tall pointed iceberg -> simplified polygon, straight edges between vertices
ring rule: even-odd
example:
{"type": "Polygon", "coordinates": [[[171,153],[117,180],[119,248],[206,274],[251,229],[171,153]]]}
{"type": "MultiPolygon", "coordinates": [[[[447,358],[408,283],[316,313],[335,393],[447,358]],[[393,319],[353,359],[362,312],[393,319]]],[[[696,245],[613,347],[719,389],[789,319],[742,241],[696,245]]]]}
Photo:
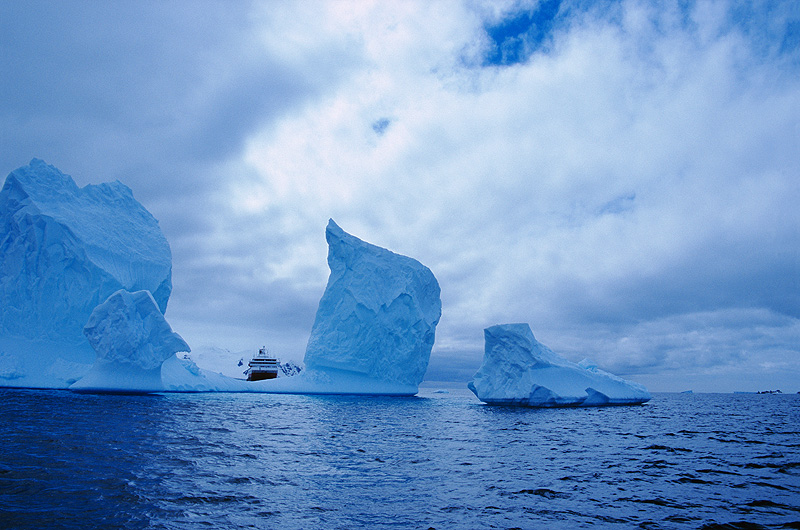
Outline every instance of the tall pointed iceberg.
{"type": "Polygon", "coordinates": [[[441,315],[440,288],[432,272],[416,260],[367,243],[343,231],[334,221],[330,220],[326,230],[326,239],[329,245],[328,264],[331,271],[325,292],[321,298],[304,359],[307,370],[342,370],[362,374],[371,378],[416,386],[421,382],[426,371],[435,336],[435,329],[441,315]]]}
{"type": "Polygon", "coordinates": [[[169,246],[156,220],[134,197],[130,189],[118,181],[79,188],[71,177],[35,158],[30,164],[9,174],[0,193],[0,386],[66,387],[83,374],[94,361],[95,355],[83,334],[83,328],[95,308],[120,288],[130,291],[146,290],[151,292],[161,312],[165,312],[171,289],[171,254],[169,246]]]}
{"type": "Polygon", "coordinates": [[[253,390],[281,393],[374,394],[385,395],[415,395],[426,371],[441,311],[440,287],[432,272],[418,261],[365,242],[344,231],[331,219],[326,227],[326,239],[329,245],[328,262],[331,272],[317,312],[304,358],[305,370],[297,376],[249,384],[253,390]]]}

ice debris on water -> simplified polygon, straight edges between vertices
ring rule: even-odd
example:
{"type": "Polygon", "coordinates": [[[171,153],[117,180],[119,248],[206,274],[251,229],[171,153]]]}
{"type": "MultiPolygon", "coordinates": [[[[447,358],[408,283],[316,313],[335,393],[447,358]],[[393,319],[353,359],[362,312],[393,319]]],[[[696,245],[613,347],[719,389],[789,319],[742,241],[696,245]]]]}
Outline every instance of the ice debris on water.
{"type": "Polygon", "coordinates": [[[602,370],[587,361],[577,364],[566,360],[536,340],[528,323],[494,325],[485,329],[485,351],[482,365],[468,385],[469,389],[482,401],[492,404],[503,404],[539,407],[619,405],[626,404],[641,404],[652,398],[642,385],[625,380],[602,370]]]}

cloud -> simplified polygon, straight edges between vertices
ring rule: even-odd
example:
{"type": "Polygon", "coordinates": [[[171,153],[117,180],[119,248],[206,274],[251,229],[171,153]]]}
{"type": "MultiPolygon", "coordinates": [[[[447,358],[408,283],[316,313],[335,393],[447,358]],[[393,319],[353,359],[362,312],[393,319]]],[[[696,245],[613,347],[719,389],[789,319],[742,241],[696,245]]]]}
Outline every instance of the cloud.
{"type": "Polygon", "coordinates": [[[587,356],[598,355],[605,358],[608,369],[621,375],[637,374],[655,390],[678,390],[681,383],[690,387],[705,375],[704,391],[730,392],[740,390],[791,389],[800,371],[795,360],[798,341],[800,337],[800,320],[762,309],[721,309],[713,311],[677,314],[673,316],[645,321],[627,326],[612,333],[598,326],[591,341],[586,336],[580,337],[562,335],[557,339],[569,356],[587,356]]]}
{"type": "MultiPolygon", "coordinates": [[[[276,15],[265,21],[263,5],[207,1],[194,3],[142,3],[44,2],[21,4],[0,4],[0,37],[3,49],[14,52],[0,54],[0,65],[8,81],[0,86],[0,124],[4,148],[0,161],[9,171],[37,155],[73,175],[80,184],[118,179],[124,181],[159,220],[173,250],[174,290],[167,315],[186,327],[197,342],[258,343],[277,325],[294,336],[278,342],[301,356],[306,338],[296,322],[310,325],[316,305],[302,281],[287,285],[283,273],[272,276],[259,260],[274,255],[287,256],[290,252],[265,246],[293,247],[279,228],[264,223],[256,227],[227,196],[233,183],[250,179],[253,171],[237,161],[249,137],[336,84],[338,77],[352,65],[347,42],[314,40],[288,49],[275,45],[276,15]]],[[[315,254],[316,272],[325,267],[323,247],[315,254]]],[[[300,265],[292,273],[301,275],[308,266],[300,265]]]]}
{"type": "Polygon", "coordinates": [[[571,357],[592,356],[602,366],[629,374],[671,374],[677,386],[692,374],[718,381],[773,363],[794,371],[791,341],[800,313],[799,159],[800,145],[800,49],[796,46],[800,14],[792,1],[757,6],[735,0],[655,6],[646,1],[470,2],[230,3],[117,5],[43,3],[32,8],[2,3],[3,70],[16,81],[2,86],[0,118],[5,149],[0,161],[9,171],[37,155],[84,182],[120,178],[158,218],[173,248],[175,285],[167,316],[184,336],[239,349],[267,333],[289,351],[301,353],[326,279],[324,229],[329,216],[357,237],[418,259],[433,270],[442,286],[443,314],[431,363],[432,373],[461,379],[481,361],[484,327],[503,322],[529,321],[538,339],[571,357]],[[747,356],[736,347],[752,334],[747,356]]]}
{"type": "MultiPolygon", "coordinates": [[[[750,41],[747,30],[729,22],[729,10],[710,11],[699,5],[687,11],[659,12],[644,3],[628,2],[609,20],[590,10],[580,11],[554,37],[552,47],[501,69],[458,67],[458,53],[471,44],[426,41],[432,49],[441,44],[442,53],[427,64],[408,58],[396,69],[397,55],[384,68],[380,51],[369,61],[376,65],[303,114],[294,116],[249,145],[250,159],[262,175],[268,204],[292,203],[331,212],[343,226],[372,241],[413,255],[432,267],[442,283],[445,311],[436,345],[441,355],[462,337],[475,337],[462,353],[476,358],[482,349],[482,334],[470,332],[500,321],[528,321],[545,330],[590,330],[593,324],[616,326],[700,312],[752,307],[797,317],[796,283],[797,249],[797,217],[789,203],[799,197],[792,175],[797,175],[797,84],[782,71],[792,59],[774,54],[764,61],[764,43],[750,41]],[[367,127],[382,115],[394,115],[392,126],[376,141],[367,127]]],[[[461,32],[483,42],[481,21],[463,14],[461,32]]],[[[369,23],[376,33],[362,36],[367,43],[387,29],[369,23]]],[[[658,360],[658,347],[645,351],[658,360]]],[[[303,216],[321,224],[312,211],[303,216]]]]}
{"type": "Polygon", "coordinates": [[[311,65],[290,63],[270,51],[261,40],[261,27],[256,24],[251,5],[209,1],[194,3],[122,3],[74,2],[66,3],[45,1],[22,4],[3,3],[2,25],[4,48],[15,52],[3,54],[2,69],[9,80],[0,87],[0,97],[8,103],[0,113],[4,131],[5,158],[23,156],[18,164],[37,154],[75,173],[79,180],[121,178],[146,198],[167,193],[185,193],[187,185],[207,187],[216,174],[207,168],[238,155],[247,137],[256,129],[289,111],[337,75],[336,70],[348,66],[344,56],[330,69],[319,63],[313,72],[306,69],[311,65]],[[160,189],[152,185],[152,179],[159,179],[160,189]]]}

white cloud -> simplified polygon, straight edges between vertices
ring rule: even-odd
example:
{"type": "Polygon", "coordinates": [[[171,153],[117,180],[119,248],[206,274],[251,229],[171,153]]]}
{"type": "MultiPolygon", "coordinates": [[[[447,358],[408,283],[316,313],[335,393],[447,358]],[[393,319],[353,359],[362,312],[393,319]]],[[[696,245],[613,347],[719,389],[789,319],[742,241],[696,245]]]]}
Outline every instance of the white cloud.
{"type": "MultiPolygon", "coordinates": [[[[310,320],[326,279],[324,228],[329,216],[357,237],[418,259],[432,269],[441,283],[444,306],[432,363],[439,367],[479,365],[485,327],[499,322],[528,321],[539,339],[557,349],[598,351],[617,369],[668,370],[679,360],[689,369],[731,365],[740,336],[735,330],[706,337],[690,326],[672,325],[693,315],[744,310],[798,318],[799,214],[800,84],[798,52],[786,49],[784,31],[793,16],[790,1],[767,15],[732,1],[698,2],[685,9],[632,0],[582,9],[580,3],[564,2],[547,51],[536,52],[525,62],[502,67],[478,67],[490,44],[483,29],[529,4],[473,1],[465,2],[338,2],[254,3],[244,18],[238,14],[196,64],[177,73],[176,89],[154,103],[187,118],[174,127],[115,129],[124,143],[109,151],[125,180],[160,220],[175,252],[175,288],[169,314],[204,341],[214,336],[214,311],[194,307],[203,298],[189,291],[198,284],[238,326],[217,332],[220,345],[268,331],[291,352],[301,352],[307,336],[296,331],[310,320]],[[694,355],[698,347],[712,342],[719,359],[694,355]],[[177,174],[166,170],[168,153],[176,153],[177,174]],[[132,138],[145,149],[128,149],[123,140],[132,138]]],[[[780,352],[761,344],[761,364],[789,363],[783,338],[780,352]]],[[[743,320],[740,333],[753,328],[743,320]]]]}
{"type": "MultiPolygon", "coordinates": [[[[261,198],[260,208],[284,209],[316,239],[324,218],[331,215],[357,236],[414,256],[433,268],[442,283],[445,310],[436,346],[442,351],[462,348],[481,353],[481,333],[465,345],[466,329],[481,329],[499,319],[531,321],[535,329],[584,329],[586,315],[597,314],[603,304],[616,304],[609,312],[630,319],[640,309],[644,319],[667,318],[671,311],[706,310],[715,304],[701,296],[698,302],[665,300],[663,309],[645,298],[664,294],[664,288],[631,293],[628,286],[674,280],[670,268],[699,275],[688,284],[695,286],[718,273],[708,259],[728,268],[743,245],[753,244],[766,255],[776,250],[759,240],[766,231],[785,244],[798,239],[789,226],[774,226],[773,216],[798,220],[787,202],[799,195],[790,175],[796,173],[797,83],[784,78],[776,65],[756,57],[744,34],[725,30],[726,4],[699,5],[687,26],[680,13],[659,11],[645,3],[624,3],[621,25],[586,14],[560,33],[550,55],[534,55],[527,63],[505,68],[471,69],[458,62],[459,54],[480,42],[479,8],[419,12],[419,7],[378,5],[335,23],[343,34],[359,36],[363,66],[334,91],[250,140],[247,157],[263,178],[239,192],[261,198]],[[379,118],[391,117],[391,125],[379,136],[370,126],[379,118]],[[620,211],[603,210],[620,199],[626,203],[620,211]],[[595,308],[584,315],[576,308],[595,308]]],[[[679,285],[668,296],[693,296],[679,285]]],[[[733,296],[716,302],[722,307],[737,303],[733,296]]]]}

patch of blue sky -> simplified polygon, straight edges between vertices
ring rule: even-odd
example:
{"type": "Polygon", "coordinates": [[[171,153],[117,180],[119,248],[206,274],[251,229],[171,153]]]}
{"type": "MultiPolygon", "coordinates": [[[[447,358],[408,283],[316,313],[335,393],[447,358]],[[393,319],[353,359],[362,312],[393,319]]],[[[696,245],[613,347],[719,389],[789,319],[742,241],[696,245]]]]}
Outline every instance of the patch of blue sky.
{"type": "MultiPolygon", "coordinates": [[[[567,30],[574,20],[588,14],[593,18],[604,20],[612,24],[622,24],[620,8],[626,5],[625,0],[542,0],[531,5],[510,11],[500,21],[486,21],[483,28],[489,44],[480,66],[509,66],[527,62],[536,52],[549,53],[559,30],[567,30]]],[[[767,0],[755,3],[744,0],[733,0],[728,3],[725,19],[719,28],[720,33],[738,32],[745,36],[759,55],[787,55],[795,64],[800,65],[800,0],[767,0]]],[[[682,31],[691,31],[698,4],[695,0],[679,0],[673,7],[673,13],[678,15],[677,22],[682,31]]],[[[658,17],[652,21],[655,31],[664,33],[678,28],[662,27],[662,24],[674,25],[676,19],[662,19],[658,17]]]]}
{"type": "Polygon", "coordinates": [[[487,24],[484,28],[490,40],[490,48],[483,61],[483,66],[507,66],[524,62],[536,51],[549,46],[562,2],[562,0],[543,0],[534,9],[512,12],[506,19],[494,24],[487,24]]]}
{"type": "Polygon", "coordinates": [[[384,117],[373,122],[371,126],[373,131],[379,136],[383,135],[391,124],[391,119],[384,117]]]}
{"type": "Polygon", "coordinates": [[[636,195],[634,192],[629,194],[617,197],[601,206],[598,211],[598,216],[607,215],[615,215],[624,213],[633,210],[635,206],[636,195]]]}
{"type": "Polygon", "coordinates": [[[786,29],[779,52],[800,55],[800,20],[789,21],[786,27],[786,29]]]}
{"type": "Polygon", "coordinates": [[[796,64],[800,64],[800,3],[795,0],[766,0],[755,5],[750,2],[737,2],[732,6],[729,16],[729,23],[731,27],[739,28],[752,44],[756,51],[762,56],[781,55],[791,56],[796,64]]]}

